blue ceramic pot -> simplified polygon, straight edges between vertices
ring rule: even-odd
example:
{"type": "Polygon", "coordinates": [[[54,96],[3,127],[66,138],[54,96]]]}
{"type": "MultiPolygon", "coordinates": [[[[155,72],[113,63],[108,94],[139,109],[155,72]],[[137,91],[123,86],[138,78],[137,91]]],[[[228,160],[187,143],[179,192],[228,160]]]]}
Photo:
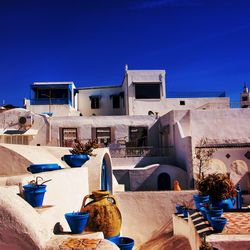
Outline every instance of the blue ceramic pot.
{"type": "Polygon", "coordinates": [[[199,209],[205,220],[207,220],[207,209],[204,207],[200,207],[200,209],[199,209]]]}
{"type": "Polygon", "coordinates": [[[24,197],[27,202],[33,207],[41,207],[43,203],[44,197],[44,195],[46,191],[46,185],[34,185],[28,184],[23,186],[24,192],[24,197]]]}
{"type": "Polygon", "coordinates": [[[182,214],[183,212],[183,206],[179,204],[176,205],[176,210],[178,214],[182,214]]]}
{"type": "Polygon", "coordinates": [[[134,240],[132,238],[126,237],[119,237],[117,241],[115,243],[120,249],[121,250],[132,250],[134,246],[134,240]]]}
{"type": "Polygon", "coordinates": [[[66,219],[68,223],[72,233],[75,234],[79,234],[83,232],[85,228],[89,217],[89,213],[87,212],[78,212],[74,213],[75,212],[71,213],[66,213],[65,215],[65,219],[66,219]]]}
{"type": "Polygon", "coordinates": [[[110,241],[115,243],[118,242],[120,235],[119,233],[118,235],[111,237],[107,237],[104,239],[108,239],[110,241]]]}
{"type": "Polygon", "coordinates": [[[46,171],[51,171],[61,169],[61,167],[56,163],[50,163],[48,164],[31,164],[27,169],[29,172],[34,173],[38,173],[46,171]]]}
{"type": "Polygon", "coordinates": [[[225,226],[228,221],[228,219],[223,217],[211,217],[211,224],[215,232],[219,233],[222,232],[225,226]]]}
{"type": "Polygon", "coordinates": [[[223,209],[217,208],[218,207],[213,207],[208,210],[206,210],[207,219],[210,224],[211,224],[211,218],[214,217],[221,217],[221,216],[223,213],[223,209]]]}
{"type": "Polygon", "coordinates": [[[66,162],[70,167],[81,167],[84,163],[90,159],[89,155],[87,154],[71,154],[69,155],[65,155],[60,159],[66,162]]]}
{"type": "Polygon", "coordinates": [[[187,209],[183,209],[183,215],[185,218],[188,217],[188,210],[187,209]]]}
{"type": "Polygon", "coordinates": [[[196,208],[199,209],[201,205],[201,203],[208,203],[209,201],[209,195],[203,196],[204,195],[194,194],[193,197],[195,204],[196,208]]]}
{"type": "Polygon", "coordinates": [[[226,210],[231,209],[233,209],[235,204],[235,199],[227,198],[229,199],[224,199],[217,201],[212,201],[212,206],[221,208],[226,211],[226,210]]]}

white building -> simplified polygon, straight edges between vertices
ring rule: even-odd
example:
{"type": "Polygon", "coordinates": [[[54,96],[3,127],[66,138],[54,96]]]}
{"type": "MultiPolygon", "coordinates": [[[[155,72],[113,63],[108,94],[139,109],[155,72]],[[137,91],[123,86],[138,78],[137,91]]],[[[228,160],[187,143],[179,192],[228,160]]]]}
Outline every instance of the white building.
{"type": "MultiPolygon", "coordinates": [[[[75,139],[83,140],[96,139],[103,145],[109,145],[113,159],[114,166],[117,170],[116,176],[119,180],[122,175],[121,170],[139,168],[154,165],[146,170],[133,172],[140,176],[140,185],[136,185],[136,189],[149,187],[153,190],[157,190],[159,186],[156,181],[146,177],[145,173],[152,176],[152,170],[155,174],[154,179],[160,179],[159,175],[165,172],[170,183],[168,188],[173,186],[173,180],[183,175],[182,171],[186,172],[186,180],[180,180],[182,187],[190,187],[195,172],[193,161],[194,153],[200,139],[207,136],[210,146],[223,145],[231,145],[231,151],[219,156],[222,146],[218,151],[219,171],[237,171],[241,173],[234,177],[237,183],[243,175],[248,175],[250,169],[248,156],[250,137],[250,131],[248,127],[250,120],[250,109],[230,109],[230,99],[224,95],[217,94],[212,97],[203,93],[198,97],[192,98],[185,95],[174,98],[166,98],[165,70],[130,70],[126,68],[124,78],[121,85],[115,86],[78,88],[72,82],[48,83],[33,83],[31,87],[32,95],[31,100],[25,100],[26,109],[7,110],[0,114],[0,142],[8,143],[70,147],[75,139]],[[241,153],[233,157],[225,158],[228,153],[232,157],[232,149],[240,149],[241,153]]],[[[243,184],[245,189],[250,189],[250,179],[246,177],[243,184]]],[[[131,182],[133,178],[128,178],[124,182],[131,182]]],[[[246,87],[243,94],[248,94],[246,87]]],[[[132,172],[128,175],[132,176],[132,172]]]]}

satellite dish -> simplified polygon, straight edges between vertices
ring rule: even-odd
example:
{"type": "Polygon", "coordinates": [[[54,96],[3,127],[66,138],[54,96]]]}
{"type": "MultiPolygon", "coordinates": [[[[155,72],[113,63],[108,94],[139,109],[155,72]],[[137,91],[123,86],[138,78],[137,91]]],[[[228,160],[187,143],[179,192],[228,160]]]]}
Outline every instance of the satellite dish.
{"type": "Polygon", "coordinates": [[[20,125],[25,125],[27,121],[26,117],[19,117],[19,120],[18,121],[20,125]]]}

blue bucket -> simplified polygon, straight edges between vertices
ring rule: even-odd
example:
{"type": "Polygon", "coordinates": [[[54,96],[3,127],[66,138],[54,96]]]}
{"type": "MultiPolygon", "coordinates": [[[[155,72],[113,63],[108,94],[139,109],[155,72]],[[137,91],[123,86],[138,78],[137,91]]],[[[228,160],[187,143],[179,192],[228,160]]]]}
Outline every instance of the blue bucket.
{"type": "Polygon", "coordinates": [[[211,224],[215,232],[219,233],[222,232],[225,226],[228,221],[228,219],[223,217],[212,217],[211,220],[211,224]]]}
{"type": "Polygon", "coordinates": [[[119,239],[120,235],[119,233],[118,235],[110,237],[109,237],[104,238],[112,242],[117,243],[119,239]]]}
{"type": "Polygon", "coordinates": [[[126,237],[119,237],[117,241],[113,242],[121,249],[119,250],[132,250],[134,246],[134,240],[132,238],[126,237]]]}
{"type": "Polygon", "coordinates": [[[198,210],[201,206],[201,203],[208,203],[209,201],[209,195],[204,195],[194,194],[193,197],[195,204],[195,205],[198,210]]]}
{"type": "Polygon", "coordinates": [[[69,166],[73,168],[76,167],[81,167],[84,163],[90,159],[89,155],[87,154],[71,154],[67,155],[63,155],[65,156],[61,157],[61,160],[66,162],[69,166]]]}
{"type": "Polygon", "coordinates": [[[75,234],[79,234],[83,232],[85,228],[89,217],[89,213],[87,212],[75,212],[71,213],[66,213],[65,215],[65,219],[66,219],[68,223],[72,233],[75,234]]]}
{"type": "Polygon", "coordinates": [[[24,192],[24,196],[26,201],[33,207],[41,207],[43,203],[44,197],[44,195],[46,191],[46,185],[34,185],[28,184],[23,186],[24,192]]]}
{"type": "Polygon", "coordinates": [[[207,218],[208,222],[211,224],[212,224],[211,222],[211,218],[214,217],[221,217],[223,213],[223,209],[211,207],[213,208],[209,210],[206,210],[207,218]]]}

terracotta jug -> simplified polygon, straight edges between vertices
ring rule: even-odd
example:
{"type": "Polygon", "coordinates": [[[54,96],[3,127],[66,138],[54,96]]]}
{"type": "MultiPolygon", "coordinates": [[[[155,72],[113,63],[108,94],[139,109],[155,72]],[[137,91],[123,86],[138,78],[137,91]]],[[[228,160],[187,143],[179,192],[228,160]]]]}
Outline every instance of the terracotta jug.
{"type": "Polygon", "coordinates": [[[105,238],[116,236],[120,233],[122,219],[121,214],[117,206],[117,201],[115,197],[111,195],[109,191],[103,190],[96,190],[98,191],[93,191],[91,195],[86,195],[83,200],[82,206],[80,212],[89,212],[89,219],[85,231],[99,231],[103,232],[105,238]],[[93,200],[86,204],[86,202],[89,198],[93,200]]]}

